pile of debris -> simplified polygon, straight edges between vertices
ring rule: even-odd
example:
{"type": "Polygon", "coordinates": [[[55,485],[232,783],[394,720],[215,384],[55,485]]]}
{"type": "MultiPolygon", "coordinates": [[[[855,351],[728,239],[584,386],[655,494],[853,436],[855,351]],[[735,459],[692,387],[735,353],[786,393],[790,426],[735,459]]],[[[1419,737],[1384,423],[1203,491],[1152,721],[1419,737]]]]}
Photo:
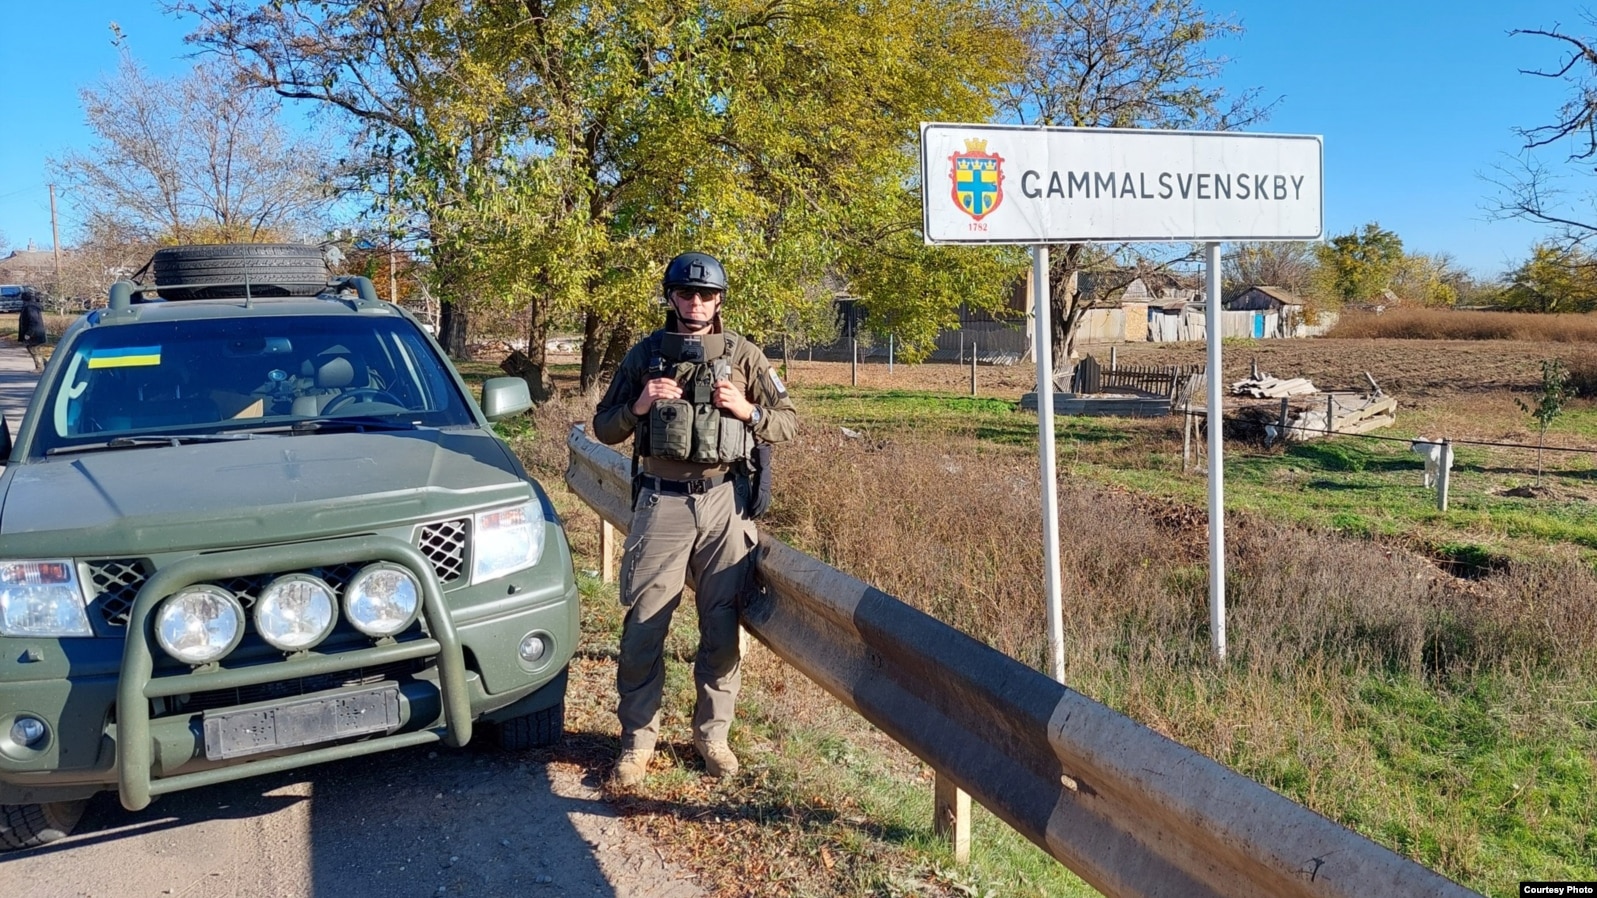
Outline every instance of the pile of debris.
{"type": "Polygon", "coordinates": [[[1307,378],[1283,379],[1260,374],[1255,366],[1250,378],[1230,384],[1229,395],[1247,400],[1276,400],[1272,402],[1239,402],[1227,417],[1226,434],[1228,438],[1265,445],[1286,441],[1303,441],[1339,434],[1358,434],[1389,426],[1395,422],[1396,399],[1386,396],[1370,374],[1364,373],[1371,391],[1321,391],[1307,378]]]}
{"type": "Polygon", "coordinates": [[[1281,379],[1266,375],[1261,376],[1255,373],[1253,377],[1231,384],[1231,395],[1258,398],[1278,398],[1317,393],[1318,389],[1306,378],[1281,379]]]}

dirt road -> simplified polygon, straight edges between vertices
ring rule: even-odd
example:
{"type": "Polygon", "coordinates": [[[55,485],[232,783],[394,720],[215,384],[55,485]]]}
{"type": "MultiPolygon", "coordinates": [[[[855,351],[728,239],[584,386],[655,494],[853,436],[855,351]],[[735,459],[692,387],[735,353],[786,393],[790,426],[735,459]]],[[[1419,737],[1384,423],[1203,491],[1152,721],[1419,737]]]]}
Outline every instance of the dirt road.
{"type": "Polygon", "coordinates": [[[73,836],[42,848],[0,856],[0,868],[9,887],[31,898],[141,898],[145,896],[336,896],[342,898],[465,895],[478,896],[527,895],[687,898],[703,894],[685,874],[664,864],[651,843],[624,827],[580,768],[551,755],[524,759],[485,746],[461,749],[417,748],[164,796],[143,812],[124,812],[112,794],[98,795],[73,836]]]}

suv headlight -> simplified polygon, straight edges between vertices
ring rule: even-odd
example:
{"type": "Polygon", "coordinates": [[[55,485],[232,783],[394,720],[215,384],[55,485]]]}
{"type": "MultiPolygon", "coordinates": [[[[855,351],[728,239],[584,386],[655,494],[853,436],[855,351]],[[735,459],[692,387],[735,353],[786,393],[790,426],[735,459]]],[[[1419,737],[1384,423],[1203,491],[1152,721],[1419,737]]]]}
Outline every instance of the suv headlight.
{"type": "Polygon", "coordinates": [[[37,560],[33,561],[0,561],[0,635],[19,637],[88,637],[93,635],[86,612],[86,600],[73,563],[68,560],[37,560]]]}
{"type": "Polygon", "coordinates": [[[472,552],[473,558],[472,583],[480,583],[510,574],[537,564],[544,548],[545,522],[540,503],[534,501],[515,507],[474,515],[472,552]]]}
{"type": "Polygon", "coordinates": [[[220,659],[237,646],[243,635],[245,614],[239,600],[226,590],[206,584],[183,589],[164,600],[155,613],[155,632],[157,641],[171,657],[192,665],[201,665],[220,659]]]}

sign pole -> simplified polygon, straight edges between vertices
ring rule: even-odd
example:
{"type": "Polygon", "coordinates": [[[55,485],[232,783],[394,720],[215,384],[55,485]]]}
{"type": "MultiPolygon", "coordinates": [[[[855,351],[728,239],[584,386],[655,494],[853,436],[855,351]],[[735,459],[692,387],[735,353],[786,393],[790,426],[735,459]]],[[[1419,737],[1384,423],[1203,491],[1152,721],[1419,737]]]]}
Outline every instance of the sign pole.
{"type": "Polygon", "coordinates": [[[1208,503],[1210,555],[1210,617],[1212,649],[1216,660],[1224,660],[1226,653],[1225,614],[1225,555],[1222,452],[1223,448],[1223,411],[1221,403],[1222,356],[1222,338],[1220,322],[1221,257],[1219,242],[1208,242],[1205,246],[1207,376],[1208,476],[1209,480],[1208,503]]]}
{"type": "Polygon", "coordinates": [[[1064,660],[1058,524],[1058,500],[1055,458],[1054,397],[1049,290],[1049,251],[1046,245],[1033,245],[1034,353],[1036,357],[1038,414],[1041,466],[1041,497],[1043,513],[1043,537],[1045,560],[1046,606],[1051,676],[1060,683],[1064,683],[1064,660]]]}

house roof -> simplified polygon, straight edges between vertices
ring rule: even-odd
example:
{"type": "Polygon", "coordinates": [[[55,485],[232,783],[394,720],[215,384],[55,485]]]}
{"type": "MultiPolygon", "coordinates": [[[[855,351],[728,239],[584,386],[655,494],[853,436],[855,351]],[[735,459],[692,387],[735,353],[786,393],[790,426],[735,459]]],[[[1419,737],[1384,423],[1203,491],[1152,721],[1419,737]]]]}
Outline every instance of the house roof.
{"type": "Polygon", "coordinates": [[[1292,293],[1279,287],[1266,285],[1256,285],[1243,292],[1257,291],[1285,305],[1304,305],[1304,300],[1292,293]]]}
{"type": "Polygon", "coordinates": [[[0,260],[0,281],[7,283],[30,283],[53,277],[55,269],[55,260],[53,251],[39,251],[17,250],[0,260]]]}

